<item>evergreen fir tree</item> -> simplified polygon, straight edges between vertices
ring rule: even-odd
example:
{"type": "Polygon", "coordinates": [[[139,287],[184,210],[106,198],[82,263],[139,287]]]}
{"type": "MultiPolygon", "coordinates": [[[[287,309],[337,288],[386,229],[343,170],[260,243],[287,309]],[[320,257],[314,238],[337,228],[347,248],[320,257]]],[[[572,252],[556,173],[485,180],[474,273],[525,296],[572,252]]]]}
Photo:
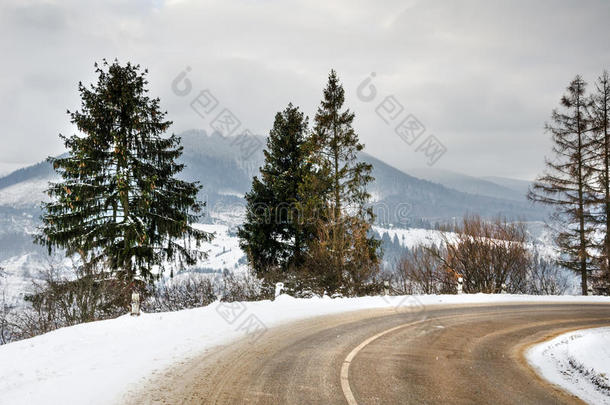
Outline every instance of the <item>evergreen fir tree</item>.
{"type": "Polygon", "coordinates": [[[588,101],[585,95],[586,83],[578,75],[569,85],[567,94],[562,97],[561,102],[564,111],[554,110],[552,114],[552,124],[547,124],[545,129],[552,134],[555,159],[546,161],[547,171],[537,179],[528,193],[528,199],[555,207],[555,217],[562,228],[558,233],[556,241],[562,253],[559,264],[580,274],[582,294],[587,296],[588,282],[588,275],[591,269],[591,260],[588,249],[592,246],[591,235],[593,228],[591,224],[593,218],[590,212],[592,200],[592,191],[590,187],[592,178],[591,157],[588,133],[591,127],[587,115],[588,101]]]}
{"type": "Polygon", "coordinates": [[[96,64],[97,83],[88,87],[79,82],[79,90],[82,100],[80,111],[68,112],[72,122],[82,134],[67,137],[60,135],[69,153],[66,157],[48,159],[62,178],[61,182],[50,184],[48,193],[52,200],[43,206],[42,226],[36,240],[50,249],[63,248],[70,254],[79,254],[87,266],[101,265],[129,285],[138,277],[148,281],[154,279],[153,266],[158,266],[162,271],[167,266],[193,264],[206,255],[190,244],[210,240],[212,235],[192,227],[204,205],[196,199],[201,186],[179,180],[175,177],[184,167],[176,162],[182,152],[179,137],[163,135],[171,124],[160,109],[160,99],[148,97],[146,70],[140,71],[139,65],[112,63],[105,62],[100,66],[96,64]]]}
{"type": "Polygon", "coordinates": [[[352,126],[355,115],[348,109],[342,110],[345,99],[345,92],[334,70],[331,70],[327,86],[324,90],[324,97],[315,117],[315,126],[312,138],[314,158],[328,178],[327,187],[328,198],[333,218],[338,219],[346,212],[355,213],[361,215],[366,214],[372,218],[372,211],[363,209],[370,196],[366,188],[368,183],[374,180],[371,175],[372,165],[358,160],[358,152],[363,151],[364,145],[359,142],[358,137],[352,126]]]}
{"type": "Polygon", "coordinates": [[[267,141],[267,146],[264,152],[266,162],[260,171],[260,178],[254,177],[251,190],[246,196],[247,206],[245,222],[238,232],[241,247],[247,254],[250,264],[259,275],[264,275],[277,270],[285,271],[298,268],[302,264],[304,251],[311,236],[311,231],[300,215],[300,204],[303,179],[308,169],[306,142],[307,138],[308,118],[290,103],[285,110],[277,113],[267,141]]]}
{"type": "Polygon", "coordinates": [[[365,205],[370,197],[366,185],[374,179],[371,175],[372,165],[358,160],[358,154],[363,148],[352,126],[355,115],[348,109],[344,109],[345,93],[334,70],[331,70],[323,99],[315,117],[315,127],[311,138],[312,160],[315,169],[309,176],[307,184],[316,184],[307,194],[322,208],[318,211],[317,243],[322,244],[311,251],[319,254],[313,261],[327,263],[327,267],[317,266],[321,272],[332,272],[332,276],[325,274],[323,278],[328,282],[327,288],[332,291],[347,284],[362,285],[362,280],[376,272],[379,262],[378,249],[381,243],[370,235],[370,231],[374,216],[372,210],[365,205]]]}
{"type": "Polygon", "coordinates": [[[397,234],[395,234],[393,240],[392,238],[392,242],[395,246],[400,247],[401,245],[399,240],[397,234]]]}
{"type": "Polygon", "coordinates": [[[600,254],[598,259],[599,263],[599,273],[595,278],[595,288],[598,293],[610,294],[610,237],[609,233],[610,227],[610,76],[606,70],[597,80],[595,91],[591,98],[591,104],[590,108],[591,116],[593,141],[590,149],[593,154],[593,161],[592,168],[594,172],[594,184],[597,197],[596,202],[596,209],[594,210],[596,222],[604,235],[598,248],[600,254]]]}

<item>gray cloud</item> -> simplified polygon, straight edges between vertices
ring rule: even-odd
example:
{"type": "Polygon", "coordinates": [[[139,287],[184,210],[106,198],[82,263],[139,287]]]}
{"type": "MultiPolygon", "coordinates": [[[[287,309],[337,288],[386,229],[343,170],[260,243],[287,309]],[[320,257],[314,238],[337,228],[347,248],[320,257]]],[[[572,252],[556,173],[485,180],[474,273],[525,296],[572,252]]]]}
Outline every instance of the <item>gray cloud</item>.
{"type": "Polygon", "coordinates": [[[315,113],[329,68],[337,69],[346,88],[348,104],[357,114],[356,126],[369,152],[401,168],[426,165],[424,156],[402,142],[375,113],[376,102],[392,93],[408,112],[415,114],[449,149],[437,166],[476,175],[532,177],[540,170],[551,145],[542,128],[572,76],[581,72],[591,83],[610,61],[609,3],[604,1],[391,1],[371,2],[362,0],[232,1],[80,1],[6,0],[0,4],[0,47],[3,57],[0,79],[0,131],[3,141],[0,150],[0,164],[31,163],[63,150],[56,134],[71,132],[65,110],[78,107],[77,83],[94,81],[93,63],[104,58],[134,61],[150,69],[151,92],[160,97],[174,124],[174,132],[204,126],[200,119],[189,107],[188,100],[172,94],[170,83],[187,66],[193,68],[189,75],[195,90],[209,89],[255,133],[267,133],[275,113],[291,100],[311,116],[315,113]],[[356,88],[372,71],[377,74],[373,82],[379,92],[379,100],[369,104],[356,99],[356,88]]]}

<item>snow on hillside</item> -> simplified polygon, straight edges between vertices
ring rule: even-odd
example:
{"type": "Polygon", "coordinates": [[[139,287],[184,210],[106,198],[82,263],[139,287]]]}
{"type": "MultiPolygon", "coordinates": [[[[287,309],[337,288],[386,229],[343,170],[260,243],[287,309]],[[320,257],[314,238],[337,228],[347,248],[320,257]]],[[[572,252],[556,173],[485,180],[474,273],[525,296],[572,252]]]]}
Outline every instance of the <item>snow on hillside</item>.
{"type": "Polygon", "coordinates": [[[610,303],[610,297],[554,297],[475,294],[477,295],[382,297],[371,297],[336,299],[325,298],[297,299],[283,295],[272,301],[230,303],[214,303],[206,307],[167,313],[145,314],[139,317],[123,316],[115,319],[95,322],[64,328],[33,338],[0,346],[0,403],[13,405],[30,404],[105,404],[120,403],[124,396],[144,382],[147,377],[181,361],[201,354],[217,345],[226,344],[241,338],[253,340],[261,338],[269,328],[295,320],[350,311],[379,308],[403,309],[423,319],[426,306],[443,304],[505,302],[597,302],[610,303]]]}
{"type": "Polygon", "coordinates": [[[0,192],[0,206],[8,206],[16,208],[28,207],[39,204],[40,201],[48,202],[49,198],[45,191],[48,187],[49,178],[35,178],[30,180],[18,183],[8,187],[3,188],[0,192]]]}
{"type": "Polygon", "coordinates": [[[412,248],[419,245],[431,246],[440,244],[443,240],[442,236],[443,232],[435,230],[412,228],[407,229],[399,228],[388,228],[377,226],[373,226],[373,230],[382,235],[386,232],[392,240],[396,235],[402,247],[412,248]]]}
{"type": "MultiPolygon", "coordinates": [[[[404,229],[402,228],[387,228],[373,225],[373,229],[381,235],[387,233],[392,240],[396,236],[402,247],[412,248],[421,245],[427,246],[438,245],[444,242],[443,236],[447,235],[449,241],[457,240],[457,235],[452,232],[446,232],[435,230],[415,228],[404,229]]],[[[547,233],[541,231],[538,237],[532,236],[533,240],[533,244],[528,244],[530,248],[534,248],[534,244],[543,257],[551,258],[556,257],[557,253],[553,246],[553,242],[548,237],[547,233]]]]}
{"type": "Polygon", "coordinates": [[[610,327],[580,330],[564,334],[530,348],[526,355],[529,362],[546,380],[561,387],[585,401],[592,404],[610,404],[610,327]]]}
{"type": "Polygon", "coordinates": [[[240,225],[244,222],[245,218],[245,204],[239,204],[227,205],[218,203],[210,209],[210,217],[212,218],[214,223],[226,225],[233,229],[240,225]]]}
{"type": "Polygon", "coordinates": [[[202,249],[208,253],[208,258],[200,263],[197,264],[196,267],[203,267],[218,270],[222,270],[227,269],[232,271],[244,266],[240,264],[240,260],[244,257],[244,253],[239,246],[239,240],[231,226],[220,224],[197,224],[195,227],[204,231],[214,233],[215,237],[211,242],[202,244],[202,249]]]}
{"type": "Polygon", "coordinates": [[[30,291],[32,285],[32,281],[38,279],[43,271],[48,270],[52,267],[60,271],[65,271],[73,266],[72,260],[55,255],[51,257],[47,256],[43,256],[37,253],[34,253],[21,256],[16,256],[1,262],[0,266],[3,270],[3,276],[0,285],[3,289],[0,293],[4,293],[8,304],[13,305],[20,305],[24,295],[30,291]]]}
{"type": "Polygon", "coordinates": [[[0,217],[0,236],[7,234],[11,234],[22,233],[28,235],[34,234],[38,225],[37,218],[30,214],[24,212],[17,216],[10,216],[0,217]]]}

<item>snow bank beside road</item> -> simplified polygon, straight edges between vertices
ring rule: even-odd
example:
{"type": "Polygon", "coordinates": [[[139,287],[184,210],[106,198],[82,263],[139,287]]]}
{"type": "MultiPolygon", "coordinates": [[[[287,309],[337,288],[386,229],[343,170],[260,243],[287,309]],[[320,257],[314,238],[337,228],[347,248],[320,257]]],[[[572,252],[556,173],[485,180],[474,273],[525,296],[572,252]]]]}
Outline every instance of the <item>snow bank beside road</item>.
{"type": "Polygon", "coordinates": [[[561,387],[585,401],[592,404],[610,404],[610,327],[598,328],[581,330],[563,334],[553,339],[530,348],[526,355],[529,362],[546,380],[561,387]]]}
{"type": "Polygon", "coordinates": [[[517,302],[594,303],[610,303],[610,297],[598,297],[488,295],[471,295],[386,297],[295,299],[284,295],[273,301],[234,303],[215,303],[206,307],[169,313],[145,314],[137,318],[125,316],[116,319],[83,324],[54,331],[31,339],[0,346],[0,404],[104,404],[119,403],[124,395],[147,377],[183,360],[200,354],[206,350],[242,338],[255,340],[263,337],[268,328],[294,320],[358,310],[392,307],[412,313],[415,320],[425,318],[426,307],[433,305],[517,302]]]}

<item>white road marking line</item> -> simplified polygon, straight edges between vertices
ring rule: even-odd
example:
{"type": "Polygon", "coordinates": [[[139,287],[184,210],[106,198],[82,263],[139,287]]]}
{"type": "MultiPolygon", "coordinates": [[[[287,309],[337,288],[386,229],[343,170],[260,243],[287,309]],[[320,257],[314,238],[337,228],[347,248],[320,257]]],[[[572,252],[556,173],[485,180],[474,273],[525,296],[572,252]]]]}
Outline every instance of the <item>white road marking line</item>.
{"type": "Polygon", "coordinates": [[[396,330],[421,323],[426,321],[426,319],[397,326],[381,332],[369,338],[364,341],[350,352],[345,359],[342,365],[340,374],[341,386],[345,397],[349,405],[358,405],[349,384],[349,368],[352,361],[355,357],[362,349],[375,340],[383,336],[396,330]]]}
{"type": "MultiPolygon", "coordinates": [[[[473,314],[465,314],[451,315],[433,318],[419,320],[419,321],[403,324],[381,332],[369,338],[364,341],[350,352],[345,359],[342,365],[340,374],[341,386],[345,397],[349,405],[359,405],[354,396],[349,383],[349,367],[355,356],[366,346],[377,339],[387,334],[397,330],[435,319],[436,320],[450,319],[458,317],[467,318],[480,316],[482,313],[475,313],[473,314]]],[[[503,315],[510,314],[528,313],[530,309],[525,310],[516,310],[503,312],[503,315]]],[[[538,303],[538,305],[545,305],[545,302],[538,303]]],[[[468,309],[468,305],[463,308],[468,309]]],[[[533,303],[526,303],[526,305],[531,304],[533,303]]]]}

